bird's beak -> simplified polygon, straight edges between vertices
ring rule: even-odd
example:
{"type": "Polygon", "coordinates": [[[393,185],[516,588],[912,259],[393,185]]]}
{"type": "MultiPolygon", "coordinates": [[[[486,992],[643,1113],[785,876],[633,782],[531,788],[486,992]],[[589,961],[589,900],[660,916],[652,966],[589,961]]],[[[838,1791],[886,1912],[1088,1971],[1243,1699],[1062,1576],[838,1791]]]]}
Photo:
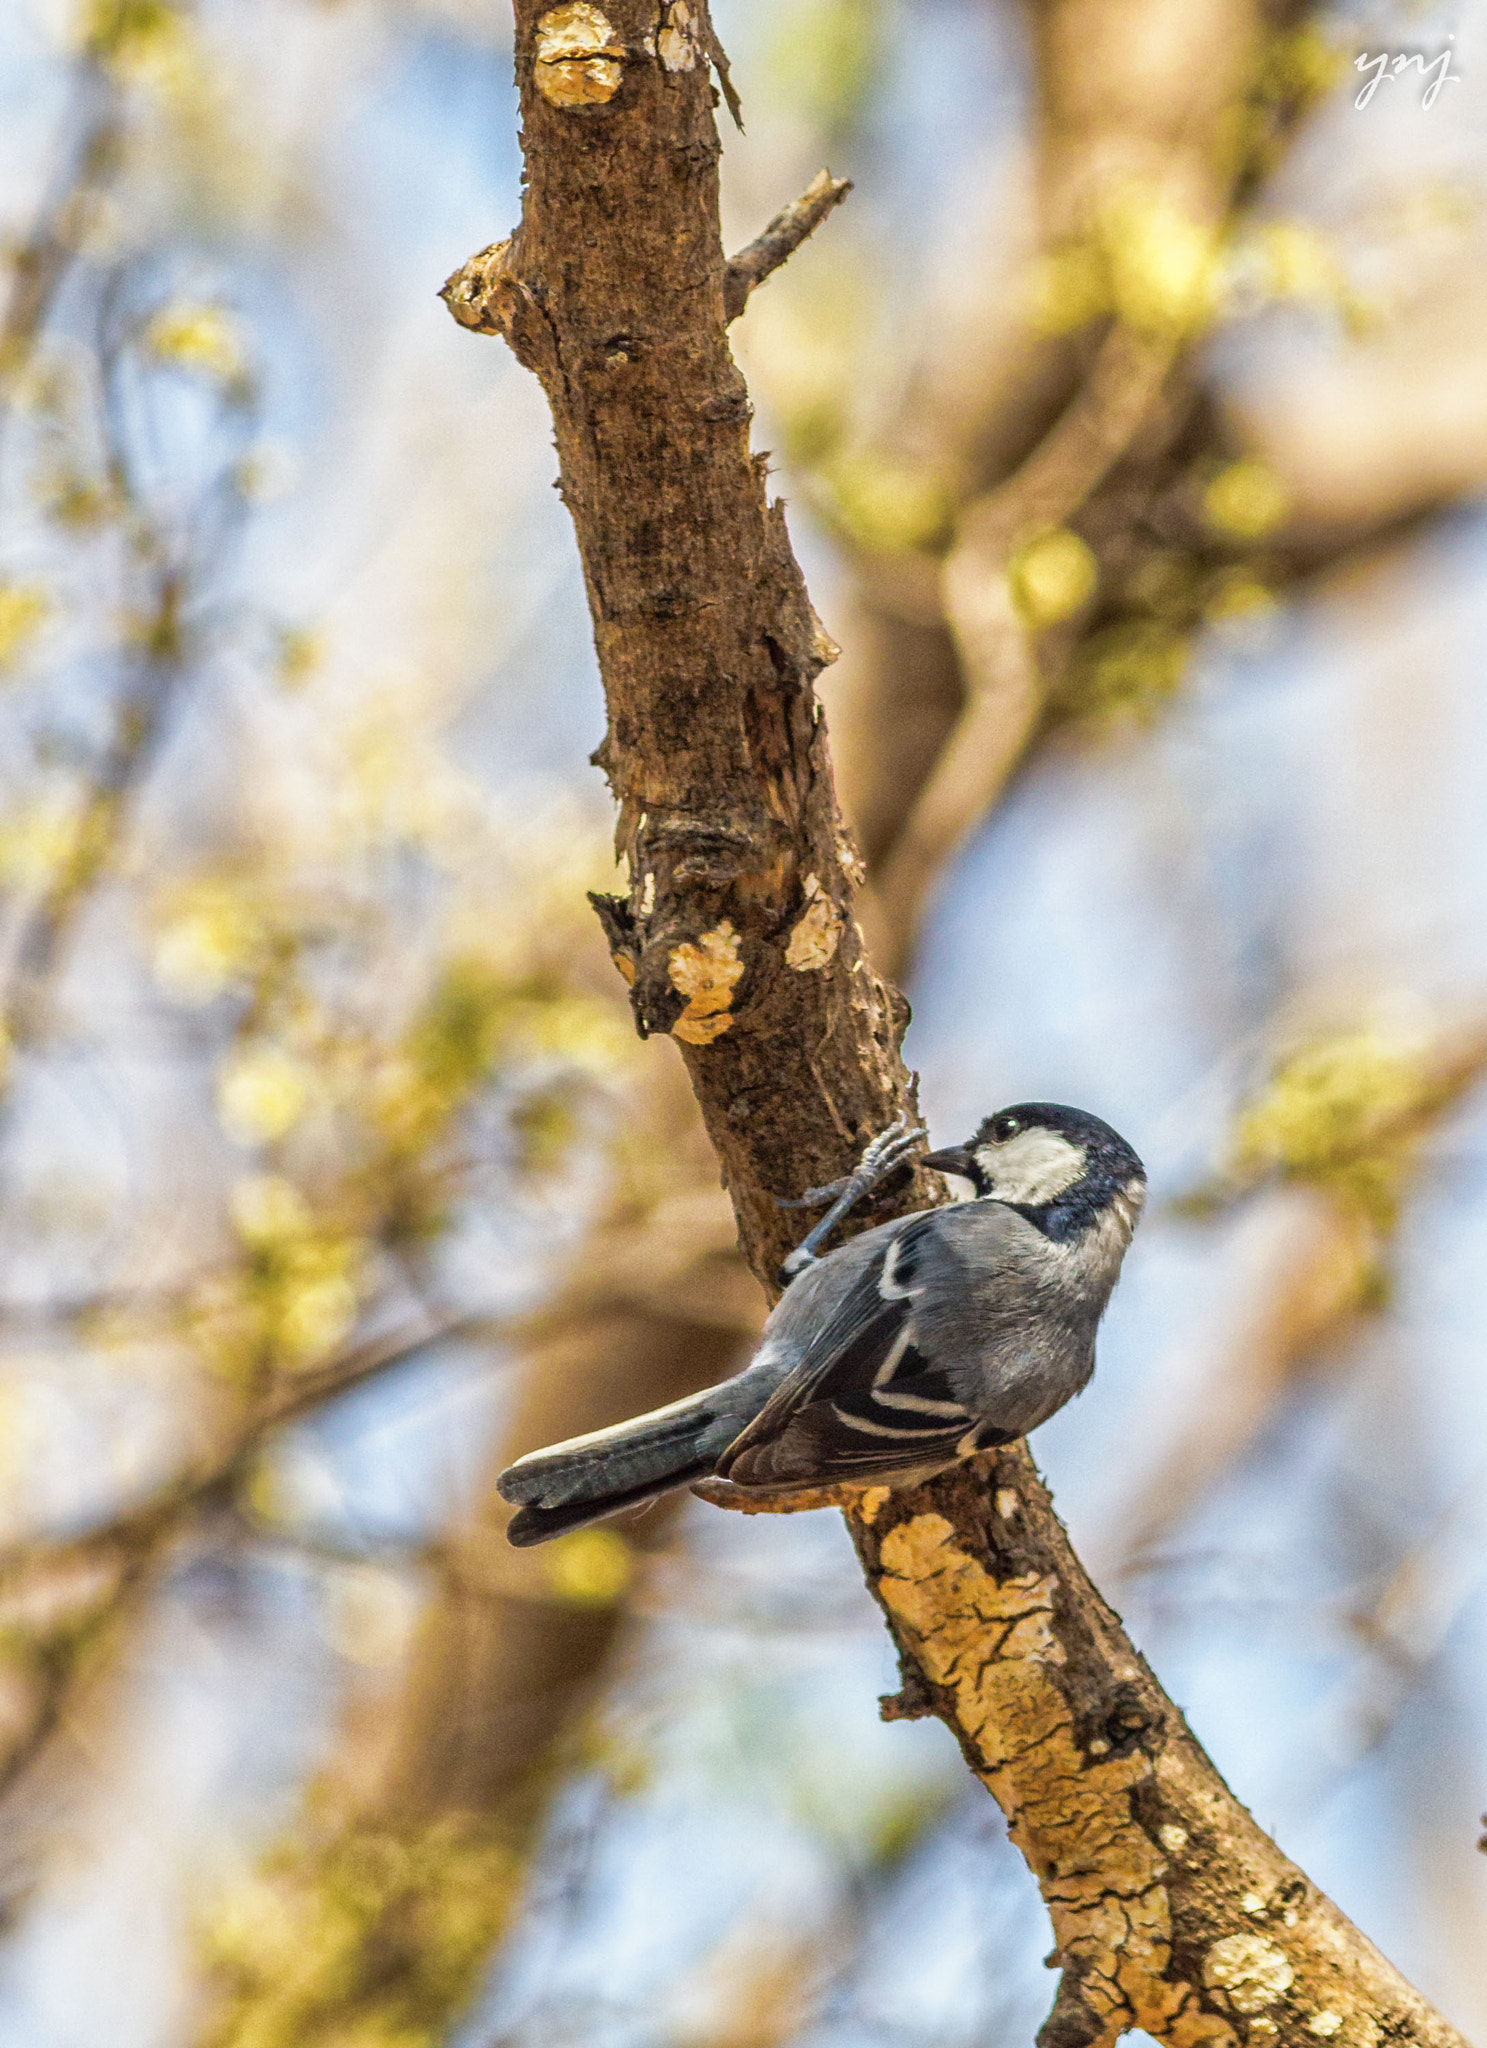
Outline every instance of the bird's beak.
{"type": "Polygon", "coordinates": [[[967,1179],[972,1178],[972,1164],[968,1147],[948,1147],[940,1151],[921,1155],[916,1163],[922,1167],[967,1179]]]}

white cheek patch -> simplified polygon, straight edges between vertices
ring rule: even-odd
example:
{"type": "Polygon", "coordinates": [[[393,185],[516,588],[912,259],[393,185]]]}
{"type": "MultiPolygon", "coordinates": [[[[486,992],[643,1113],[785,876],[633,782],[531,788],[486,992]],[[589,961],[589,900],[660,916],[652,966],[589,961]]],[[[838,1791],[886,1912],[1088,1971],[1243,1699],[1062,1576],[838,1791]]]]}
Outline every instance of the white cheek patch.
{"type": "Polygon", "coordinates": [[[995,1197],[1007,1202],[1033,1207],[1052,1201],[1078,1181],[1085,1171],[1086,1157],[1084,1149],[1055,1132],[1044,1129],[1023,1132],[1002,1143],[978,1146],[976,1159],[990,1180],[995,1197]]]}

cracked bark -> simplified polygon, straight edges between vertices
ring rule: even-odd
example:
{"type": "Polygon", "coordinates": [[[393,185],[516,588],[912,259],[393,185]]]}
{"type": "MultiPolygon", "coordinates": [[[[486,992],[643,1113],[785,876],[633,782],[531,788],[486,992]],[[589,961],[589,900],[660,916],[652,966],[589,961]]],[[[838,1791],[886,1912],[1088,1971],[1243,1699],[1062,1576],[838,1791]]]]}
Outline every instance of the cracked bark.
{"type": "MultiPolygon", "coordinates": [[[[463,325],[502,335],[542,382],[553,412],[563,494],[576,524],[610,724],[598,756],[620,804],[616,843],[629,861],[630,892],[597,905],[641,1031],[678,1038],[733,1200],[744,1254],[767,1287],[792,1234],[773,1198],[834,1177],[914,1094],[898,1050],[907,1008],[870,964],[851,907],[857,860],[840,824],[814,679],[831,655],[748,439],[749,399],[726,345],[725,262],[717,231],[717,141],[706,20],[677,1],[615,0],[607,15],[517,1],[516,44],[528,185],[521,227],[451,280],[444,294],[463,325]]],[[[1455,2033],[1275,1847],[1233,1797],[1081,1569],[1024,1448],[1015,1448],[899,1494],[877,1488],[846,1503],[860,1556],[904,1658],[905,1692],[889,1714],[937,1711],[1007,1814],[1052,1915],[1063,1982],[1042,2037],[1047,2048],[1085,2048],[1139,2025],[1169,2043],[1460,2042],[1455,2033]]],[[[861,1217],[861,1225],[928,1198],[916,1183],[861,1217]]]]}

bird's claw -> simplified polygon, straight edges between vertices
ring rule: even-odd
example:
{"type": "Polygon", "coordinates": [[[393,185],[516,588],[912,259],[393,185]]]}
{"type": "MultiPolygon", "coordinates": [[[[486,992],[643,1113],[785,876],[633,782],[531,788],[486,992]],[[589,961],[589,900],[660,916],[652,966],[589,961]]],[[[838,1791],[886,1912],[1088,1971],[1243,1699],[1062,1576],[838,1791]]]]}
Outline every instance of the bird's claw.
{"type": "Polygon", "coordinates": [[[838,1199],[850,1191],[859,1196],[867,1192],[894,1169],[928,1133],[925,1128],[912,1126],[909,1118],[903,1114],[866,1146],[853,1172],[821,1187],[810,1188],[796,1198],[775,1198],[776,1206],[787,1210],[820,1206],[838,1199]]]}
{"type": "Polygon", "coordinates": [[[867,1146],[852,1179],[859,1181],[866,1187],[872,1186],[901,1162],[928,1133],[926,1128],[913,1126],[907,1114],[901,1114],[891,1125],[867,1146]]]}
{"type": "Polygon", "coordinates": [[[911,1127],[909,1117],[901,1114],[890,1127],[869,1143],[853,1173],[824,1188],[811,1189],[799,1198],[776,1201],[781,1208],[802,1208],[829,1201],[834,1205],[781,1265],[779,1278],[786,1286],[819,1257],[819,1247],[851,1208],[901,1163],[927,1132],[921,1127],[911,1127]]]}

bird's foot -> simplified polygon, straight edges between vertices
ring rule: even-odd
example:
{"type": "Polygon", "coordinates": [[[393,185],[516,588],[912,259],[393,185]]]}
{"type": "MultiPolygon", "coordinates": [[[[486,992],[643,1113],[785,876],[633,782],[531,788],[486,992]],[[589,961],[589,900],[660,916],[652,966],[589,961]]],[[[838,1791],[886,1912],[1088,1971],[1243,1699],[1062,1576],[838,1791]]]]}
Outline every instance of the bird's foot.
{"type": "Polygon", "coordinates": [[[866,1192],[898,1167],[928,1133],[926,1128],[913,1125],[909,1115],[903,1114],[866,1147],[856,1170],[849,1178],[866,1192]]]}
{"type": "Polygon", "coordinates": [[[834,1206],[781,1265],[781,1278],[787,1283],[817,1259],[819,1246],[853,1206],[901,1165],[928,1132],[914,1125],[906,1114],[902,1114],[867,1145],[854,1172],[837,1181],[789,1200],[776,1198],[780,1208],[804,1208],[830,1201],[834,1206]]]}
{"type": "Polygon", "coordinates": [[[818,1207],[835,1200],[850,1190],[863,1195],[890,1173],[928,1133],[925,1128],[912,1126],[907,1115],[902,1115],[868,1144],[852,1173],[823,1186],[809,1189],[796,1198],[776,1198],[776,1206],[788,1210],[818,1207]]]}

